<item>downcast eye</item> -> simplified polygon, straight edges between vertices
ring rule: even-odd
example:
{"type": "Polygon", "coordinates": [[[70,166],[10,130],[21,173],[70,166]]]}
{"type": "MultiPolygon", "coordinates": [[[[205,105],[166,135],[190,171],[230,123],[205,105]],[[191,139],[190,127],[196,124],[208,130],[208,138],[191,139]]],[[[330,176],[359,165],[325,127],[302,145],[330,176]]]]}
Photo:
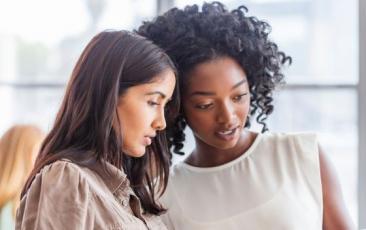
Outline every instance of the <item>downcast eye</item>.
{"type": "Polygon", "coordinates": [[[245,93],[238,95],[233,98],[234,101],[240,101],[249,93],[245,93]]]}
{"type": "Polygon", "coordinates": [[[196,104],[195,108],[203,110],[210,108],[212,105],[212,103],[209,104],[197,105],[196,104]]]}

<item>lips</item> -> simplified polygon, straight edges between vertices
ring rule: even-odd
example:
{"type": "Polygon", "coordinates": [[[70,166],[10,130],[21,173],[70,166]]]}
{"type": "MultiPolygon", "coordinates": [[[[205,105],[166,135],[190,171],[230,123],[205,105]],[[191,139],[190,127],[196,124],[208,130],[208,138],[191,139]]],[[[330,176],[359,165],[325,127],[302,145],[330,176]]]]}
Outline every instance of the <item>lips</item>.
{"type": "Polygon", "coordinates": [[[230,129],[232,130],[220,131],[219,130],[218,134],[223,135],[232,135],[235,131],[235,129],[230,129]]]}
{"type": "Polygon", "coordinates": [[[235,134],[238,132],[239,126],[236,127],[231,129],[225,129],[219,130],[215,132],[215,136],[222,140],[226,141],[230,141],[234,139],[235,138],[235,134]]]}
{"type": "Polygon", "coordinates": [[[148,136],[144,136],[143,142],[145,146],[151,145],[152,141],[156,135],[146,135],[148,136]]]}
{"type": "Polygon", "coordinates": [[[152,138],[150,137],[146,137],[145,135],[144,140],[145,141],[143,141],[145,146],[151,145],[152,141],[152,138]]]}

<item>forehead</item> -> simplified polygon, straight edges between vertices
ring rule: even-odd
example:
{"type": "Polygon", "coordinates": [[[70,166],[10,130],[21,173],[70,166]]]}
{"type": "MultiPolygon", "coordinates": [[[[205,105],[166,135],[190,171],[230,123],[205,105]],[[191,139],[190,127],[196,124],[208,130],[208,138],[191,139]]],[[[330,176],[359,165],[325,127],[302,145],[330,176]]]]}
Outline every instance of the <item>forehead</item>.
{"type": "Polygon", "coordinates": [[[168,96],[171,96],[174,90],[175,85],[175,81],[176,81],[174,72],[170,69],[167,69],[153,77],[151,81],[146,83],[135,86],[128,88],[127,92],[129,92],[135,94],[140,94],[147,93],[151,91],[158,91],[163,93],[168,96]]]}
{"type": "Polygon", "coordinates": [[[188,75],[188,86],[186,91],[190,92],[198,90],[212,91],[216,91],[220,89],[225,89],[233,87],[236,84],[246,78],[246,74],[242,68],[234,59],[227,57],[217,59],[208,61],[197,65],[188,75]]]}

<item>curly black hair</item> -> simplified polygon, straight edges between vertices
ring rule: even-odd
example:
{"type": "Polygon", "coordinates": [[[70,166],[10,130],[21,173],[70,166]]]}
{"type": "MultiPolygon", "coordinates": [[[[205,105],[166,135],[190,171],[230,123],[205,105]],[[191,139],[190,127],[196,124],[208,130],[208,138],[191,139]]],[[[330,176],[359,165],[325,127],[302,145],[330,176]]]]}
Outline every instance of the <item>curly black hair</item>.
{"type": "MultiPolygon", "coordinates": [[[[221,2],[203,3],[201,11],[197,5],[186,6],[184,9],[172,8],[161,16],[156,17],[153,21],[145,21],[136,32],[146,37],[165,50],[175,64],[178,70],[180,92],[184,92],[187,82],[186,77],[195,66],[201,63],[218,58],[227,56],[236,60],[246,73],[250,88],[251,100],[249,117],[256,116],[256,122],[262,125],[262,133],[268,130],[266,119],[272,113],[274,108],[272,104],[273,100],[272,93],[277,85],[284,83],[281,68],[286,62],[291,65],[292,59],[283,52],[279,50],[277,44],[269,40],[268,36],[271,30],[270,26],[267,22],[259,20],[255,17],[247,15],[248,10],[245,6],[241,6],[229,12],[221,2]]],[[[186,124],[181,106],[180,114],[172,125],[168,125],[168,139],[175,153],[182,154],[183,143],[185,139],[184,131],[186,124]]],[[[250,121],[248,117],[245,127],[250,127],[250,121]]]]}

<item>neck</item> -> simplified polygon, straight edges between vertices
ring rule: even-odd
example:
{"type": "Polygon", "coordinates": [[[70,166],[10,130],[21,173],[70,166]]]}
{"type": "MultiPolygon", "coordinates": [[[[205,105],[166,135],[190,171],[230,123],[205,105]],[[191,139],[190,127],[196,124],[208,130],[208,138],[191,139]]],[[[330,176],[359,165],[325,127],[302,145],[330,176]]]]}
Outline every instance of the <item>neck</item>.
{"type": "Polygon", "coordinates": [[[196,143],[196,147],[193,151],[187,158],[185,162],[191,165],[198,167],[212,167],[221,165],[229,162],[243,155],[247,151],[254,141],[257,135],[258,134],[245,130],[241,134],[241,135],[237,143],[233,148],[225,149],[220,149],[209,145],[201,141],[199,138],[195,137],[196,143]]]}

